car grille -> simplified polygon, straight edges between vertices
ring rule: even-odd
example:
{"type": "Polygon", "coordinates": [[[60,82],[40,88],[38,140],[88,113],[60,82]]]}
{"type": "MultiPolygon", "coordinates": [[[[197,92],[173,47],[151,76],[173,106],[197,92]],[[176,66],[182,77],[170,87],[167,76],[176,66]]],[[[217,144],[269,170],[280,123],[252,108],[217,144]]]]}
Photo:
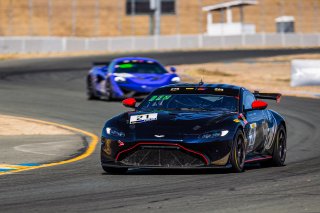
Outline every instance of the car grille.
{"type": "Polygon", "coordinates": [[[142,147],[138,150],[133,153],[122,160],[121,163],[132,166],[158,167],[193,167],[202,166],[206,164],[199,158],[186,153],[180,150],[176,147],[172,147],[160,148],[149,146],[151,147],[142,147]]]}

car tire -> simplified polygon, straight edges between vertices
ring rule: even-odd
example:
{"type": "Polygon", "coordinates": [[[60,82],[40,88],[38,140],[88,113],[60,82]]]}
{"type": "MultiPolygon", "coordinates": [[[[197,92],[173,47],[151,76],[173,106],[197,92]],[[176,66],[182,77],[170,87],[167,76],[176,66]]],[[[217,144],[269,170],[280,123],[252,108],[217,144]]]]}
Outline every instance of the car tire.
{"type": "Polygon", "coordinates": [[[112,101],[113,99],[113,94],[112,89],[110,83],[107,82],[106,85],[106,89],[105,100],[108,101],[112,101]]]}
{"type": "Polygon", "coordinates": [[[274,142],[273,147],[272,158],[268,160],[262,161],[261,160],[260,164],[262,167],[279,166],[283,166],[285,161],[286,155],[286,133],[285,129],[283,125],[282,125],[278,128],[274,142]]]}
{"type": "Polygon", "coordinates": [[[234,138],[231,150],[230,161],[230,162],[232,166],[232,170],[237,173],[242,172],[244,171],[244,167],[245,159],[246,148],[244,136],[242,131],[240,130],[238,130],[234,138]]]}
{"type": "Polygon", "coordinates": [[[88,77],[87,82],[87,99],[90,100],[95,100],[99,99],[95,94],[93,86],[92,79],[91,77],[88,77]]]}
{"type": "Polygon", "coordinates": [[[272,161],[271,161],[273,166],[284,166],[285,161],[286,157],[287,146],[286,139],[287,138],[286,131],[283,125],[280,125],[278,129],[274,143],[273,155],[272,156],[272,161]]]}
{"type": "Polygon", "coordinates": [[[128,170],[128,168],[124,168],[112,167],[102,166],[103,170],[107,173],[112,174],[125,174],[128,170]]]}

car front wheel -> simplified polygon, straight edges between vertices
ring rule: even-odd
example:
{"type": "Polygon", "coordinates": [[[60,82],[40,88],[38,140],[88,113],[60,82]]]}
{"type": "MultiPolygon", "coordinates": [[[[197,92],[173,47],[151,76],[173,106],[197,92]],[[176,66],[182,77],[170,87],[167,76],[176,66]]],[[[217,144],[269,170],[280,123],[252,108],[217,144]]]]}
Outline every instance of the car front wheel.
{"type": "Polygon", "coordinates": [[[93,85],[91,77],[88,77],[87,82],[87,96],[88,100],[95,100],[99,99],[95,94],[94,89],[94,85],[93,85]]]}
{"type": "Polygon", "coordinates": [[[239,172],[243,172],[244,168],[245,158],[245,142],[243,132],[240,130],[238,130],[234,138],[233,144],[232,146],[230,158],[230,162],[232,166],[233,171],[239,173],[239,172]]]}

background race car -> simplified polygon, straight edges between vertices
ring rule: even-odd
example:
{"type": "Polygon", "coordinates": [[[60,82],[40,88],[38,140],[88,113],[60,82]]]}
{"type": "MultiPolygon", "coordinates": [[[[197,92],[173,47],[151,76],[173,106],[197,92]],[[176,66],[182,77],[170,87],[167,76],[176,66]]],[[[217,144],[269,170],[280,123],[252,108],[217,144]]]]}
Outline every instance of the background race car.
{"type": "Polygon", "coordinates": [[[275,111],[266,109],[268,104],[256,99],[270,99],[279,100],[281,94],[253,93],[242,87],[222,84],[214,85],[179,84],[177,85],[161,87],[148,96],[138,107],[135,106],[136,102],[134,98],[130,98],[123,101],[125,106],[134,108],[135,111],[124,113],[107,121],[102,131],[101,146],[101,161],[103,169],[108,172],[125,172],[130,167],[141,168],[209,168],[224,167],[231,168],[236,172],[243,171],[245,163],[260,161],[266,164],[280,166],[284,164],[286,156],[286,124],[284,118],[275,111]]]}
{"type": "Polygon", "coordinates": [[[137,57],[126,57],[115,59],[110,63],[94,63],[93,67],[89,72],[87,79],[87,94],[89,100],[102,98],[108,100],[125,98],[130,97],[142,97],[156,89],[165,85],[179,83],[181,78],[175,73],[176,69],[172,66],[169,73],[156,59],[137,57]]]}

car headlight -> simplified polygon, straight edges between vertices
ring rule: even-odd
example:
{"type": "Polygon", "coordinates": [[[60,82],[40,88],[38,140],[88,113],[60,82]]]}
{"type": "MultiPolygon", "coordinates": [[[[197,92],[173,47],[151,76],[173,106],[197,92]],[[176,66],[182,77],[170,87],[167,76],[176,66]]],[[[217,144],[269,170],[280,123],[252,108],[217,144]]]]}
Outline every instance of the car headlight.
{"type": "Polygon", "coordinates": [[[199,139],[211,139],[219,137],[222,137],[228,134],[229,131],[227,130],[223,130],[221,131],[213,131],[209,132],[199,135],[199,139]]]}
{"type": "Polygon", "coordinates": [[[126,82],[126,78],[119,76],[117,76],[113,79],[117,82],[126,82]]]}
{"type": "Polygon", "coordinates": [[[175,83],[179,83],[181,81],[180,77],[175,77],[171,79],[171,82],[175,83]]]}
{"type": "Polygon", "coordinates": [[[125,137],[125,133],[114,129],[109,127],[106,127],[106,133],[109,135],[120,137],[125,137]]]}

